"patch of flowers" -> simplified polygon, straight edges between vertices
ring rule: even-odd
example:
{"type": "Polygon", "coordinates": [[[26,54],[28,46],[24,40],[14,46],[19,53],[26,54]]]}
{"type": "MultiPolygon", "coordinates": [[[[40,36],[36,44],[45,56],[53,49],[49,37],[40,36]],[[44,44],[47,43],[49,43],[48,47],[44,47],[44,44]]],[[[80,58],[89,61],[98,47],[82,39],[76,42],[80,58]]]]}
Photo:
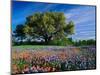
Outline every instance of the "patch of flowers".
{"type": "Polygon", "coordinates": [[[37,73],[52,72],[65,71],[80,70],[95,69],[96,67],[96,52],[94,47],[92,48],[88,47],[90,48],[72,48],[68,49],[70,48],[55,50],[57,49],[53,50],[47,50],[49,49],[45,50],[13,50],[12,53],[12,74],[22,74],[37,73]]]}

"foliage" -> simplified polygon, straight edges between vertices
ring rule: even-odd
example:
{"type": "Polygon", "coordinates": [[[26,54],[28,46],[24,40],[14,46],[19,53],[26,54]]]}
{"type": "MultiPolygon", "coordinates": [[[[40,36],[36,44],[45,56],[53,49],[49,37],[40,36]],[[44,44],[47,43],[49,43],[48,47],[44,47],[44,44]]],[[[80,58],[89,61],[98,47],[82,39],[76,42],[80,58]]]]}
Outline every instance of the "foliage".
{"type": "Polygon", "coordinates": [[[32,41],[30,40],[37,38],[41,38],[45,40],[43,41],[47,44],[51,41],[57,39],[58,39],[57,41],[59,42],[58,40],[62,39],[66,39],[64,38],[68,36],[68,35],[72,35],[74,32],[74,24],[71,20],[69,23],[66,23],[66,18],[64,14],[65,13],[59,12],[46,12],[42,13],[39,12],[35,13],[32,15],[27,17],[26,20],[26,21],[24,25],[17,25],[16,28],[14,32],[15,32],[15,36],[18,37],[22,38],[20,40],[24,39],[23,38],[23,37],[28,39],[28,41],[32,41]]]}
{"type": "Polygon", "coordinates": [[[18,37],[19,37],[20,41],[21,40],[25,37],[25,34],[23,30],[24,29],[24,25],[20,24],[21,25],[17,25],[15,31],[14,30],[15,35],[13,36],[18,37]]]}
{"type": "Polygon", "coordinates": [[[76,41],[75,40],[74,45],[79,46],[87,46],[91,45],[95,46],[96,44],[96,40],[92,39],[88,39],[90,40],[82,40],[76,41]]]}
{"type": "Polygon", "coordinates": [[[58,40],[60,39],[53,40],[49,42],[49,45],[53,45],[64,46],[73,45],[72,39],[71,41],[70,38],[61,38],[63,39],[58,40]]]}

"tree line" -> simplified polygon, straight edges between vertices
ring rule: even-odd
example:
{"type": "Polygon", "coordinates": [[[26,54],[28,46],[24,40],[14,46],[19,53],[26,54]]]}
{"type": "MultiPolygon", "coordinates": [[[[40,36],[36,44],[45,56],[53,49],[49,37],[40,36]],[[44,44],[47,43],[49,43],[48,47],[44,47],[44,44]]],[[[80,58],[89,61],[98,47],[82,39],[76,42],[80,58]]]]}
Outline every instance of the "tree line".
{"type": "Polygon", "coordinates": [[[89,45],[94,46],[96,45],[96,40],[94,39],[90,39],[86,40],[79,40],[74,42],[74,45],[77,46],[91,46],[89,45]]]}

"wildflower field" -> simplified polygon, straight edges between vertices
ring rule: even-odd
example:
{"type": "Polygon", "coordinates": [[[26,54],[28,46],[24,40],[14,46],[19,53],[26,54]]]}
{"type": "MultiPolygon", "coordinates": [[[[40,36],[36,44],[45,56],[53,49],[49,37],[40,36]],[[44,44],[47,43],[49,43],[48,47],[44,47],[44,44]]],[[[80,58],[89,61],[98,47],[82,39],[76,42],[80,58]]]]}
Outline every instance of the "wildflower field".
{"type": "Polygon", "coordinates": [[[95,69],[96,67],[96,50],[95,46],[78,47],[74,47],[58,46],[33,46],[29,45],[31,46],[16,46],[12,47],[12,74],[24,74],[37,73],[54,72],[67,71],[84,70],[95,69]]]}

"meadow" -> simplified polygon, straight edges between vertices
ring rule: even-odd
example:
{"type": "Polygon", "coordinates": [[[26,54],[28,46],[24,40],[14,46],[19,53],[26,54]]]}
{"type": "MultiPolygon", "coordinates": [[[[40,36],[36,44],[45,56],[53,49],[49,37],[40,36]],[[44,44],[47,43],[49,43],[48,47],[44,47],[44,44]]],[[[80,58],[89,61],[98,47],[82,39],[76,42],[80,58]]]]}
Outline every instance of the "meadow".
{"type": "Polygon", "coordinates": [[[64,46],[41,46],[37,45],[33,46],[31,45],[27,45],[25,46],[13,46],[12,49],[12,74],[22,74],[39,73],[52,72],[69,71],[82,70],[86,70],[95,69],[96,67],[96,50],[95,46],[88,46],[84,47],[82,46],[78,47],[64,46]]]}

